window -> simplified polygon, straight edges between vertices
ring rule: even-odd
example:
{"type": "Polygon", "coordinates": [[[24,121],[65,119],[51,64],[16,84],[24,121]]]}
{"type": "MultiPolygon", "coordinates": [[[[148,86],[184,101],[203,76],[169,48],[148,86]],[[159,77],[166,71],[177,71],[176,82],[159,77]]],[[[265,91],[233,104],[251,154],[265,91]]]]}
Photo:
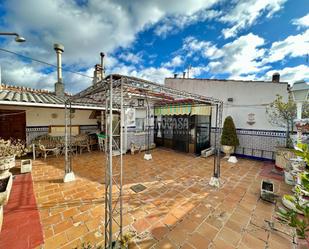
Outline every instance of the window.
{"type": "Polygon", "coordinates": [[[135,119],[136,129],[138,131],[144,131],[145,129],[145,119],[143,118],[137,118],[135,119]]]}

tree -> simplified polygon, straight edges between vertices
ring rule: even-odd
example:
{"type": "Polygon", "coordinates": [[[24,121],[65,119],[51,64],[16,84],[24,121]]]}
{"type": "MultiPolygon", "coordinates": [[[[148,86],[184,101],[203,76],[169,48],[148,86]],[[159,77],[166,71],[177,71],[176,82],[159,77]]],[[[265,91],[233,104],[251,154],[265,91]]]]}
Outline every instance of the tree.
{"type": "Polygon", "coordinates": [[[235,147],[239,145],[239,140],[236,133],[236,129],[232,118],[231,116],[227,116],[224,122],[223,129],[221,137],[221,144],[224,145],[231,146],[235,147]]]}
{"type": "MultiPolygon", "coordinates": [[[[297,117],[297,109],[296,104],[293,99],[291,94],[290,94],[287,102],[283,102],[283,97],[279,95],[277,95],[276,99],[271,103],[269,105],[266,109],[266,112],[268,116],[268,121],[273,125],[281,127],[286,129],[286,147],[290,148],[294,147],[291,138],[291,134],[293,134],[294,130],[294,121],[297,117]]],[[[303,118],[308,118],[309,116],[309,106],[308,102],[303,104],[302,114],[303,118]]]]}
{"type": "Polygon", "coordinates": [[[266,112],[268,116],[268,121],[273,125],[281,127],[286,129],[286,147],[290,147],[289,148],[293,146],[293,144],[290,137],[293,132],[294,124],[294,120],[296,117],[297,113],[296,109],[296,105],[292,98],[292,96],[290,95],[287,102],[283,102],[283,97],[279,95],[277,95],[276,99],[271,103],[269,105],[266,109],[266,112]]]}

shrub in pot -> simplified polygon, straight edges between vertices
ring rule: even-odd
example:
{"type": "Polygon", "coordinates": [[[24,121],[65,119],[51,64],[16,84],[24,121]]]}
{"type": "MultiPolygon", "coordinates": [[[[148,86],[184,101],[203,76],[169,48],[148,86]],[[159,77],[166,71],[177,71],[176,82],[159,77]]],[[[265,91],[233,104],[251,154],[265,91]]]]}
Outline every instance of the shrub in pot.
{"type": "Polygon", "coordinates": [[[230,157],[230,154],[234,153],[235,147],[239,145],[239,140],[237,136],[235,125],[233,120],[231,116],[227,116],[224,122],[223,129],[221,137],[221,143],[223,152],[227,155],[224,157],[230,157]]]}
{"type": "MultiPolygon", "coordinates": [[[[276,166],[282,169],[286,169],[288,166],[288,160],[296,156],[293,152],[293,148],[295,145],[293,142],[292,136],[294,132],[294,121],[297,117],[297,109],[296,104],[291,94],[290,94],[287,101],[284,101],[283,96],[277,95],[276,99],[271,103],[267,106],[266,112],[268,119],[269,123],[276,127],[280,127],[285,129],[286,133],[285,142],[283,146],[278,146],[276,152],[276,163],[275,161],[276,166]]],[[[309,104],[304,103],[302,115],[305,119],[309,117],[309,104]]]]}
{"type": "Polygon", "coordinates": [[[298,185],[294,189],[294,195],[283,195],[282,202],[285,208],[281,207],[277,212],[279,220],[287,224],[295,229],[296,234],[294,235],[298,240],[298,246],[302,243],[309,244],[308,232],[309,230],[309,202],[307,198],[305,198],[309,196],[309,146],[305,144],[300,144],[295,152],[296,156],[302,157],[306,164],[304,171],[300,175],[300,181],[298,185]]]}
{"type": "Polygon", "coordinates": [[[15,165],[15,157],[20,157],[24,155],[29,151],[26,147],[24,142],[19,139],[16,140],[12,139],[7,140],[1,139],[0,140],[0,177],[8,172],[11,167],[12,169],[15,165]]]}
{"type": "MultiPolygon", "coordinates": [[[[0,212],[0,226],[1,224],[2,226],[3,212],[2,214],[3,209],[3,205],[5,205],[8,201],[12,185],[13,178],[11,173],[8,171],[15,166],[15,157],[21,157],[21,156],[26,154],[28,150],[27,149],[24,143],[20,140],[8,140],[0,139],[0,212]]],[[[1,226],[0,227],[0,232],[1,230],[1,226]]]]}

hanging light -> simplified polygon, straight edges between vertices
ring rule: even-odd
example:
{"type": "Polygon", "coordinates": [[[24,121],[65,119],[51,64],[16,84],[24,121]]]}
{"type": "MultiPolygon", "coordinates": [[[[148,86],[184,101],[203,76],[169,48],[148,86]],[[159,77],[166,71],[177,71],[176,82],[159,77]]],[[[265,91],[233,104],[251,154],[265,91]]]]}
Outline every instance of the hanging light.
{"type": "Polygon", "coordinates": [[[0,32],[0,35],[6,36],[10,35],[11,36],[16,36],[15,41],[18,42],[25,42],[26,40],[25,38],[21,36],[17,33],[13,32],[0,32]]]}

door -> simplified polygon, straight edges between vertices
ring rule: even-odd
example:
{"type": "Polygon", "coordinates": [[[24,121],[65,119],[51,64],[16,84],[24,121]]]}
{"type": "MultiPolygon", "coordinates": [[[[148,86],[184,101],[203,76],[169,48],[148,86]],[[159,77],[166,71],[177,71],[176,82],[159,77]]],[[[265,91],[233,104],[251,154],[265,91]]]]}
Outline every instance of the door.
{"type": "Polygon", "coordinates": [[[188,152],[189,150],[189,117],[186,115],[174,115],[173,118],[173,149],[183,152],[188,152]]]}
{"type": "Polygon", "coordinates": [[[0,109],[0,138],[6,139],[10,139],[10,138],[26,140],[26,114],[24,110],[6,110],[0,109]]]}
{"type": "Polygon", "coordinates": [[[201,151],[205,149],[210,147],[210,116],[196,116],[196,149],[195,153],[197,154],[201,154],[201,151]]]}

